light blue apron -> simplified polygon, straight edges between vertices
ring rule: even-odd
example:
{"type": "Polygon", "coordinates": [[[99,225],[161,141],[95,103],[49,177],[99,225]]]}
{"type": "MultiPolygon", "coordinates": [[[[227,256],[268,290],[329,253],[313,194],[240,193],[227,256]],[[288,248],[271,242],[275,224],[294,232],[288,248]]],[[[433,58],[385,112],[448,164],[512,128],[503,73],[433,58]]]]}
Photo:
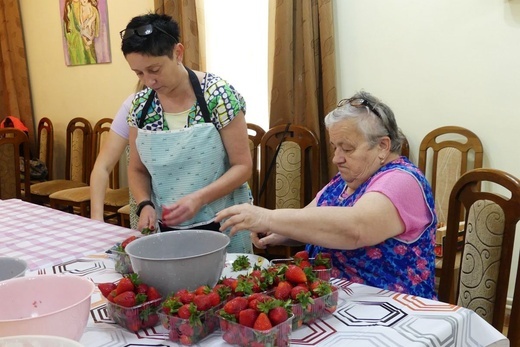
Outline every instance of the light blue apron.
{"type": "MultiPolygon", "coordinates": [[[[212,123],[200,123],[184,129],[154,131],[139,129],[136,141],[137,150],[143,163],[151,175],[152,194],[151,199],[155,206],[158,217],[162,216],[162,206],[172,204],[185,196],[206,186],[220,177],[230,168],[229,160],[218,131],[212,123]]],[[[181,229],[193,228],[213,222],[216,213],[224,208],[238,204],[251,202],[249,186],[245,183],[232,193],[203,206],[195,217],[174,227],[181,229]]],[[[234,253],[253,253],[250,232],[243,231],[233,236],[226,251],[234,253]]],[[[225,233],[229,235],[229,229],[225,233]]]]}

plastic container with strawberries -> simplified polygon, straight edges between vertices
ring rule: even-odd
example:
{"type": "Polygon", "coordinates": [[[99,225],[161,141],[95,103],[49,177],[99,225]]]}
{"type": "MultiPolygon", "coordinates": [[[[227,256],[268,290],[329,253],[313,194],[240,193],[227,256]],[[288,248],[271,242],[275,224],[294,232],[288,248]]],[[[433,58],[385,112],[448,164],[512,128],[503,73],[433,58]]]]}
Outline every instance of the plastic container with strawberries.
{"type": "Polygon", "coordinates": [[[155,326],[159,323],[158,308],[163,298],[159,298],[141,304],[130,307],[126,307],[107,301],[107,313],[112,320],[122,327],[132,332],[137,332],[137,331],[155,326]]]}
{"type": "Polygon", "coordinates": [[[268,330],[257,330],[240,324],[227,319],[219,315],[220,328],[222,332],[222,337],[227,343],[244,347],[264,346],[281,347],[285,347],[290,345],[290,338],[292,331],[292,323],[294,315],[289,316],[287,320],[275,326],[268,330]]]}
{"type": "Polygon", "coordinates": [[[133,273],[132,265],[129,257],[127,253],[121,250],[120,244],[116,244],[116,245],[110,248],[107,252],[109,256],[114,262],[115,271],[122,274],[128,274],[133,273]]]}
{"type": "Polygon", "coordinates": [[[338,288],[333,286],[332,287],[332,292],[316,298],[312,298],[313,302],[305,305],[300,303],[292,304],[291,307],[294,317],[292,321],[292,329],[296,330],[304,324],[309,324],[334,312],[337,308],[338,296],[338,288]]]}
{"type": "Polygon", "coordinates": [[[223,304],[212,308],[202,313],[199,317],[200,320],[184,319],[177,316],[165,314],[164,312],[159,312],[160,323],[168,330],[168,336],[171,341],[180,343],[183,345],[191,345],[197,343],[205,338],[219,327],[219,322],[216,313],[222,306],[223,304]]]}

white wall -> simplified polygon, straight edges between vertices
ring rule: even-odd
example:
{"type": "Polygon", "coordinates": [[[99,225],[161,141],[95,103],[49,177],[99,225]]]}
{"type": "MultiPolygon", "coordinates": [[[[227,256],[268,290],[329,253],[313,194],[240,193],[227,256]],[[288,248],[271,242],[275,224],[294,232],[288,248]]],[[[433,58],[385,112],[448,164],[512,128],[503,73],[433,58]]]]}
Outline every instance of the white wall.
{"type": "MultiPolygon", "coordinates": [[[[488,0],[484,1],[464,0],[335,0],[334,4],[338,87],[338,98],[349,97],[357,91],[363,89],[379,97],[393,109],[398,123],[409,140],[412,160],[417,163],[418,147],[424,135],[435,128],[447,125],[458,125],[470,129],[480,137],[484,147],[484,166],[504,170],[520,178],[520,156],[517,152],[520,125],[520,0],[488,0]]],[[[519,255],[516,248],[514,263],[519,255]]]]}

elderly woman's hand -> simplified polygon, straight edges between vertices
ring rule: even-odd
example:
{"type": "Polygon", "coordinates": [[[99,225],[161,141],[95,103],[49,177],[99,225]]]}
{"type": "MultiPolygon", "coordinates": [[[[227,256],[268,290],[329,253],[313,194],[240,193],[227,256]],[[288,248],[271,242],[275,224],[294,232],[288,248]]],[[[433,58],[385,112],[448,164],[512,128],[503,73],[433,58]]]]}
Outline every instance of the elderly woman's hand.
{"type": "Polygon", "coordinates": [[[267,234],[270,230],[270,225],[269,214],[270,210],[244,203],[239,205],[232,206],[217,213],[215,220],[215,222],[223,222],[219,230],[223,231],[230,228],[231,236],[242,230],[247,230],[257,234],[267,234]]]}
{"type": "Polygon", "coordinates": [[[265,234],[258,234],[254,232],[251,232],[251,239],[256,248],[263,249],[264,249],[268,246],[281,245],[288,243],[290,241],[288,238],[278,234],[274,233],[269,233],[268,235],[264,236],[263,235],[265,234]]]}

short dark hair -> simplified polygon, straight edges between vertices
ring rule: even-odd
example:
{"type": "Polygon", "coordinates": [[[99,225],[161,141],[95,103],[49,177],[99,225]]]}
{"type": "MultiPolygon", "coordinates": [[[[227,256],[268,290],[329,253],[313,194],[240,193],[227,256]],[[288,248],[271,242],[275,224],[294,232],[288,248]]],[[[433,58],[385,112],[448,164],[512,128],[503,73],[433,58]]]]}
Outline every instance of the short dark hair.
{"type": "Polygon", "coordinates": [[[171,58],[173,57],[172,47],[180,41],[180,29],[178,23],[170,16],[162,14],[149,13],[144,15],[133,17],[124,30],[131,30],[150,24],[155,28],[159,28],[159,30],[155,30],[150,34],[146,36],[133,35],[127,38],[122,40],[121,49],[125,56],[131,53],[138,53],[151,56],[162,56],[166,55],[171,58]],[[164,32],[168,33],[169,35],[165,34],[164,32]]]}

